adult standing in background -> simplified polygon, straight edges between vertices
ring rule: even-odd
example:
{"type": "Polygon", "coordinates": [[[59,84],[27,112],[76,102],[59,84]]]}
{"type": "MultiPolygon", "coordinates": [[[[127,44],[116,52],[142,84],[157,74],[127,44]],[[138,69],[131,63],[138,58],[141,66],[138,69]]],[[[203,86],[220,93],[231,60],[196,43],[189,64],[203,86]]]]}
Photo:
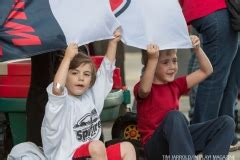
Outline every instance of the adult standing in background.
{"type": "MultiPolygon", "coordinates": [[[[196,97],[193,119],[192,123],[197,123],[206,121],[212,119],[216,118],[221,115],[228,115],[234,118],[234,107],[230,105],[223,105],[224,99],[228,98],[233,95],[226,95],[224,92],[228,83],[233,83],[234,81],[230,80],[230,73],[234,73],[238,70],[232,65],[237,53],[238,36],[236,31],[232,30],[230,19],[225,0],[180,0],[185,18],[188,24],[191,24],[197,31],[200,35],[202,39],[202,43],[203,49],[211,62],[213,66],[213,74],[203,82],[199,84],[196,97]]],[[[237,141],[235,139],[234,145],[237,141]]],[[[230,85],[236,85],[235,83],[230,85]]]]}
{"type": "MultiPolygon", "coordinates": [[[[222,115],[229,112],[230,114],[233,110],[231,109],[237,110],[237,106],[238,96],[240,85],[240,70],[236,68],[238,68],[240,64],[240,43],[239,41],[237,54],[233,62],[231,67],[231,71],[229,76],[227,85],[225,89],[223,97],[224,97],[222,101],[222,106],[219,114],[222,115]]],[[[238,122],[238,117],[236,117],[237,119],[238,122]]],[[[238,124],[238,123],[239,122],[235,123],[238,124]]]]}

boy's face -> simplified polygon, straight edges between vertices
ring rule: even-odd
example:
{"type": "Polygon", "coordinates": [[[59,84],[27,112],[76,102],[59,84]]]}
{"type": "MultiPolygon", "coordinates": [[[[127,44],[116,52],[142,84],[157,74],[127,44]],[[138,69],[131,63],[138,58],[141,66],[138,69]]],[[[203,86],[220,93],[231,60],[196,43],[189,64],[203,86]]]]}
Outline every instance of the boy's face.
{"type": "Polygon", "coordinates": [[[70,69],[68,72],[66,83],[66,86],[70,95],[75,96],[79,96],[86,92],[89,89],[92,77],[92,68],[90,64],[81,64],[80,66],[75,69],[70,69]]]}
{"type": "Polygon", "coordinates": [[[160,52],[157,67],[156,69],[154,83],[160,84],[169,83],[167,82],[172,82],[175,78],[175,76],[178,71],[177,53],[177,50],[172,50],[168,51],[162,51],[160,52]]]}

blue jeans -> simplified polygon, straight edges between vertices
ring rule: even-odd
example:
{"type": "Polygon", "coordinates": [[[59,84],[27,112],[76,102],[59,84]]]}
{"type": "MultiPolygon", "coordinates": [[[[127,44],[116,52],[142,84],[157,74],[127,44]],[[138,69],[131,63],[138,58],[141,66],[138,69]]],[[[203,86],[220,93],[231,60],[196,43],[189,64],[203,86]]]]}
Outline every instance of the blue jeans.
{"type": "Polygon", "coordinates": [[[220,114],[223,115],[229,115],[233,118],[232,111],[228,114],[229,110],[221,107],[232,107],[231,105],[223,106],[222,103],[224,98],[230,95],[225,96],[224,93],[228,82],[228,78],[231,72],[236,72],[231,67],[236,55],[237,51],[238,37],[237,32],[233,31],[230,24],[228,11],[226,9],[222,9],[202,18],[193,21],[192,24],[201,36],[203,49],[211,62],[214,70],[212,75],[207,78],[206,80],[199,84],[196,97],[194,112],[193,121],[191,122],[196,123],[206,121],[218,117],[221,111],[225,112],[220,114]]]}
{"type": "Polygon", "coordinates": [[[220,109],[219,115],[222,115],[227,114],[230,116],[234,116],[234,110],[236,110],[237,104],[238,90],[240,87],[240,70],[238,69],[240,65],[240,45],[239,43],[238,48],[237,54],[236,56],[231,67],[231,69],[227,84],[227,85],[224,92],[223,98],[220,109]]]}
{"type": "Polygon", "coordinates": [[[144,149],[147,159],[152,160],[177,159],[184,159],[195,160],[195,154],[202,152],[203,156],[206,156],[205,159],[214,159],[213,156],[224,156],[228,155],[230,145],[233,139],[234,135],[234,123],[233,119],[228,116],[223,116],[201,123],[189,125],[185,117],[181,112],[177,111],[170,111],[165,117],[162,123],[155,130],[153,134],[146,144],[144,145],[144,149]],[[184,158],[173,158],[180,155],[184,158]]]}

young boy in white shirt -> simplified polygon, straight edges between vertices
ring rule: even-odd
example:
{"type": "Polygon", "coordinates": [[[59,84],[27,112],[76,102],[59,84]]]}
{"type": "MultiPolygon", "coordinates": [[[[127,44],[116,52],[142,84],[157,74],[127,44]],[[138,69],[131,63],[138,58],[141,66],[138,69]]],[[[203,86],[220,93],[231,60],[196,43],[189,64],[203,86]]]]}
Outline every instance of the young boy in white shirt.
{"type": "Polygon", "coordinates": [[[75,44],[70,44],[67,48],[63,59],[54,78],[54,82],[48,86],[47,90],[49,99],[46,107],[44,119],[42,125],[41,134],[42,136],[44,153],[49,160],[69,160],[83,158],[90,158],[93,160],[136,160],[136,155],[133,145],[128,142],[124,142],[112,145],[107,148],[104,145],[99,139],[101,134],[101,129],[100,114],[103,108],[104,100],[111,90],[113,83],[112,75],[115,67],[114,63],[115,61],[117,45],[120,39],[121,35],[119,31],[116,31],[114,35],[115,38],[109,41],[108,49],[100,67],[97,72],[95,66],[91,60],[91,58],[81,53],[78,53],[78,46],[75,44]]]}

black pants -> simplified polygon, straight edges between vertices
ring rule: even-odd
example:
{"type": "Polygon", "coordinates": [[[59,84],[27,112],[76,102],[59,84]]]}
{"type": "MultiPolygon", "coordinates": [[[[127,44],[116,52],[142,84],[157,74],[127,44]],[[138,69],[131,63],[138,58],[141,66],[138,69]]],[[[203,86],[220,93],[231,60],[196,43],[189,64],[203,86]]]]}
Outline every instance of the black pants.
{"type": "Polygon", "coordinates": [[[55,69],[58,63],[58,59],[56,55],[59,53],[55,53],[51,52],[53,53],[47,53],[31,57],[31,80],[30,87],[27,100],[27,106],[26,110],[27,118],[27,141],[35,142],[34,143],[39,146],[42,146],[41,133],[41,126],[45,111],[45,106],[48,100],[48,96],[46,90],[47,87],[53,80],[55,69]]]}
{"type": "Polygon", "coordinates": [[[222,116],[218,118],[212,120],[197,124],[189,125],[185,117],[181,112],[177,111],[170,111],[164,120],[156,130],[150,140],[145,144],[144,149],[148,160],[173,159],[195,159],[195,154],[202,152],[204,157],[209,159],[213,159],[217,156],[227,156],[229,151],[230,146],[234,136],[235,125],[233,119],[228,116],[222,116]]]}

